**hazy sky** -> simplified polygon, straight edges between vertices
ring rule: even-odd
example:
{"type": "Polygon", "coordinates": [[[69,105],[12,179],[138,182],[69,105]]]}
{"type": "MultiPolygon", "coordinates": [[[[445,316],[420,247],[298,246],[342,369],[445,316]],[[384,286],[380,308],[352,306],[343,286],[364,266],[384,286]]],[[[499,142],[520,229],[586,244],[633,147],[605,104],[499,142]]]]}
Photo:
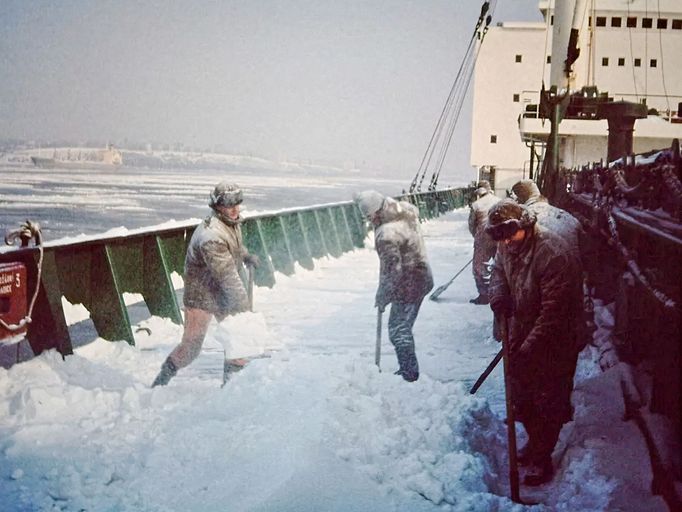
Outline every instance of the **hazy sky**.
{"type": "MultiPolygon", "coordinates": [[[[190,1],[0,0],[0,137],[43,139],[178,142],[191,146],[209,147],[218,144],[232,151],[269,157],[357,164],[361,167],[390,168],[410,176],[416,172],[465,51],[482,3],[470,0],[196,0],[190,1]]],[[[493,20],[540,20],[536,0],[499,0],[493,20]]],[[[470,111],[465,108],[450,151],[449,166],[469,168],[470,111]]]]}

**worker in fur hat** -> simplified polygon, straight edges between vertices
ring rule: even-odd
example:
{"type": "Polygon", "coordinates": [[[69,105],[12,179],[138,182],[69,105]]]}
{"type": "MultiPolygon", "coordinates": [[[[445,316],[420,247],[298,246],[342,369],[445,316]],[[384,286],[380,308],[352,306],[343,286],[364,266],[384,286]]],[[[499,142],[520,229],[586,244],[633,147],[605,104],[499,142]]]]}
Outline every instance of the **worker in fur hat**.
{"type": "MultiPolygon", "coordinates": [[[[236,184],[220,182],[209,196],[209,205],[212,210],[211,215],[198,225],[191,238],[185,259],[183,303],[185,307],[184,329],[181,343],[172,351],[163,364],[152,386],[166,385],[176,374],[178,370],[187,366],[199,355],[210,322],[214,316],[220,322],[229,315],[247,311],[249,307],[245,284],[246,277],[243,265],[257,267],[260,262],[258,256],[249,253],[242,241],[240,208],[243,198],[242,190],[236,184]]],[[[246,363],[245,359],[225,360],[225,376],[230,371],[237,371],[246,363]]]]}
{"type": "Polygon", "coordinates": [[[571,394],[578,352],[583,345],[580,337],[585,327],[578,324],[582,321],[582,268],[578,257],[560,236],[538,225],[534,214],[511,199],[504,199],[490,208],[486,230],[498,245],[490,286],[490,305],[496,317],[496,335],[500,340],[505,331],[510,355],[509,363],[512,396],[515,418],[523,424],[528,436],[528,443],[520,450],[519,461],[526,469],[524,483],[528,485],[541,485],[553,477],[552,453],[563,425],[572,418],[571,394]],[[505,325],[508,329],[500,329],[499,325],[505,325]]]}

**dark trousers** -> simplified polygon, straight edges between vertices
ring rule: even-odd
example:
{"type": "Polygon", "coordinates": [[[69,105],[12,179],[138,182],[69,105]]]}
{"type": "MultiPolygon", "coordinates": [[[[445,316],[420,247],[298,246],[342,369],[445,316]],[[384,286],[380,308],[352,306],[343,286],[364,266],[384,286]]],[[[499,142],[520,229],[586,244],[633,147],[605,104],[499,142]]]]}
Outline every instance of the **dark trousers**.
{"type": "Polygon", "coordinates": [[[414,381],[418,379],[419,375],[419,369],[415,351],[415,346],[413,332],[413,327],[417,317],[423,298],[417,302],[409,303],[392,303],[388,323],[388,330],[389,338],[395,349],[398,361],[400,367],[398,373],[402,375],[405,380],[410,381],[414,381]]]}
{"type": "Polygon", "coordinates": [[[529,462],[539,465],[551,464],[551,456],[558,439],[563,423],[556,421],[547,421],[542,418],[529,418],[522,422],[528,435],[528,454],[529,462]]]}

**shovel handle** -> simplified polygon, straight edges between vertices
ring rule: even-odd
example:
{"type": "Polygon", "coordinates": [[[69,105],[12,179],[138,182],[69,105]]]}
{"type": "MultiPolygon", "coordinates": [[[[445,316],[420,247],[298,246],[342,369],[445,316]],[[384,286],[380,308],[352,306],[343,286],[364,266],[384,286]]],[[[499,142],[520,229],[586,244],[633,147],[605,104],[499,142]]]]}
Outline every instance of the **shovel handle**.
{"type": "Polygon", "coordinates": [[[253,296],[254,280],[254,276],[255,272],[253,267],[249,265],[247,268],[248,270],[248,287],[247,292],[249,307],[249,311],[253,312],[253,296]]]}
{"type": "Polygon", "coordinates": [[[381,372],[380,362],[381,352],[381,346],[382,324],[382,312],[379,308],[377,311],[376,342],[375,345],[375,363],[381,372]]]}
{"type": "Polygon", "coordinates": [[[522,503],[520,496],[520,486],[517,456],[516,433],[511,384],[509,353],[509,318],[502,316],[502,333],[504,378],[506,406],[508,439],[510,489],[512,502],[522,503]]]}

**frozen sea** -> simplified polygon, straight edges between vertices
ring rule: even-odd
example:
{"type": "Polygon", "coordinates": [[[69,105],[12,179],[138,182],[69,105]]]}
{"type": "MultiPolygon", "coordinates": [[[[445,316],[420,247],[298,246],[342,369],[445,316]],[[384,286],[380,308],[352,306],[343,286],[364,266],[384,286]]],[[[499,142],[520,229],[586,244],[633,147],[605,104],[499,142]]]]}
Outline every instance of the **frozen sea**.
{"type": "Polygon", "coordinates": [[[155,225],[169,221],[202,218],[206,215],[208,195],[217,182],[224,180],[237,183],[244,189],[244,212],[264,211],[350,200],[355,192],[371,187],[390,195],[397,195],[409,186],[409,178],[368,176],[360,171],[308,165],[278,164],[266,161],[255,163],[251,160],[248,166],[236,166],[224,170],[212,169],[156,169],[125,166],[115,170],[59,169],[43,169],[25,165],[0,164],[0,228],[4,231],[17,228],[25,220],[37,221],[42,226],[44,241],[50,241],[69,236],[98,234],[121,226],[131,229],[155,225]]]}

